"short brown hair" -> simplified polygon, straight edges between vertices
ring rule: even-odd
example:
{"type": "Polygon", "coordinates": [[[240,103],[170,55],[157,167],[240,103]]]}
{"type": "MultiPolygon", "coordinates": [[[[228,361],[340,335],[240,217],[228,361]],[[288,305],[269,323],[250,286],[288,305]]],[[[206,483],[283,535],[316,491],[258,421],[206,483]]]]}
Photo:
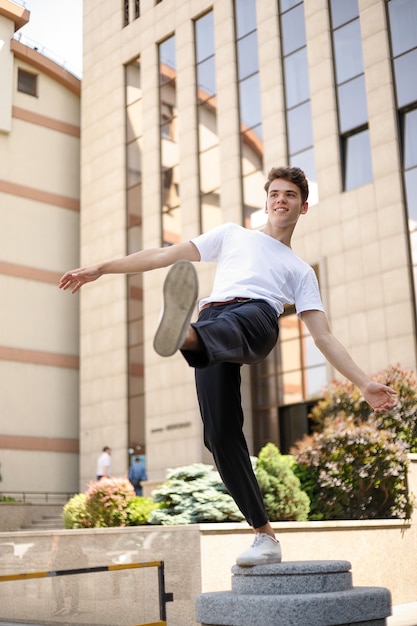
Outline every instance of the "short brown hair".
{"type": "Polygon", "coordinates": [[[267,180],[265,183],[264,188],[267,194],[270,186],[274,179],[284,179],[289,181],[296,185],[300,189],[302,202],[306,202],[309,194],[309,188],[307,179],[303,170],[297,167],[285,167],[274,167],[269,171],[267,180]]]}

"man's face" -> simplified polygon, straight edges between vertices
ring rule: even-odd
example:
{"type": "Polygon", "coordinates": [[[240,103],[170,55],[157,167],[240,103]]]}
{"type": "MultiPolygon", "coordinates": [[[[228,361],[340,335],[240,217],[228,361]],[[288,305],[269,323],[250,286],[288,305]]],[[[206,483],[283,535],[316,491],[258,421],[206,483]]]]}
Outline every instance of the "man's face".
{"type": "Polygon", "coordinates": [[[296,224],[300,214],[306,213],[308,209],[308,202],[303,203],[301,197],[301,192],[297,185],[287,180],[279,178],[272,181],[268,190],[265,210],[268,215],[268,220],[273,226],[284,227],[288,227],[296,224]]]}

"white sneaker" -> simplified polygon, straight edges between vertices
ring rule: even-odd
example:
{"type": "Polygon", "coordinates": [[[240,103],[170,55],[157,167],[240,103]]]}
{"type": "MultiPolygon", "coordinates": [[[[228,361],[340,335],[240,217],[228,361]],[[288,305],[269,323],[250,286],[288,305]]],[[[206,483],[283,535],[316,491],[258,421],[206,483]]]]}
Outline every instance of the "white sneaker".
{"type": "Polygon", "coordinates": [[[172,355],[182,346],[196,303],[198,292],[198,280],[196,270],[191,262],[183,260],[175,263],[169,271],[164,282],[163,293],[164,302],[162,315],[154,339],[154,349],[161,356],[167,357],[172,355]]]}
{"type": "Polygon", "coordinates": [[[236,559],[236,565],[243,567],[249,567],[259,565],[265,565],[277,563],[280,563],[282,558],[280,543],[276,539],[265,533],[258,533],[251,547],[242,554],[236,559]]]}

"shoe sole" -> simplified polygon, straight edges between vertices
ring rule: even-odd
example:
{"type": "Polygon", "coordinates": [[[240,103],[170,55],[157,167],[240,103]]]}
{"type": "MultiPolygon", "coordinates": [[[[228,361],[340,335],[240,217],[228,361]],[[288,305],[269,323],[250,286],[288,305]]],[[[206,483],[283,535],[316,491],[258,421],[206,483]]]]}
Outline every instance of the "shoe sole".
{"type": "Polygon", "coordinates": [[[236,559],[236,564],[240,567],[254,567],[260,565],[270,565],[275,564],[283,562],[280,556],[275,558],[267,558],[255,560],[251,561],[252,560],[236,559]]]}
{"type": "Polygon", "coordinates": [[[161,356],[167,357],[172,355],[182,346],[195,307],[198,293],[198,280],[195,268],[189,261],[178,261],[170,269],[165,280],[163,290],[163,313],[155,335],[153,345],[156,352],[161,356]]]}

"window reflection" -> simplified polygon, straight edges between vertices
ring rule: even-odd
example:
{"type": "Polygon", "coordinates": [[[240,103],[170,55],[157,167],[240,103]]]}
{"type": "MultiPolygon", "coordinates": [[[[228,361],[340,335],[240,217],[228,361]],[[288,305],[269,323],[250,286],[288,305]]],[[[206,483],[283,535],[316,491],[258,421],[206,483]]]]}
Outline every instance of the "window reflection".
{"type": "Polygon", "coordinates": [[[390,23],[391,42],[394,58],[413,48],[417,48],[417,3],[413,0],[391,0],[388,4],[390,23]]]}
{"type": "Polygon", "coordinates": [[[303,47],[302,49],[288,56],[284,60],[286,106],[290,108],[308,100],[310,96],[309,89],[308,64],[306,47],[303,47]]]}
{"type": "Polygon", "coordinates": [[[240,115],[241,123],[246,127],[253,127],[261,124],[262,120],[261,104],[259,95],[260,93],[259,74],[257,73],[239,83],[240,109],[240,115]]]}
{"type": "Polygon", "coordinates": [[[282,14],[281,22],[282,48],[284,57],[285,56],[306,45],[305,23],[304,16],[304,7],[302,2],[294,8],[282,14]]]}
{"type": "Polygon", "coordinates": [[[401,108],[417,101],[417,82],[416,78],[417,58],[417,49],[410,52],[394,60],[395,80],[398,106],[401,108]]]}
{"type": "Polygon", "coordinates": [[[197,98],[198,106],[197,111],[199,164],[200,212],[201,228],[204,232],[222,223],[222,219],[220,203],[220,166],[219,143],[217,124],[216,78],[213,11],[211,11],[195,21],[196,72],[197,78],[197,98]]]}
{"type": "Polygon", "coordinates": [[[363,63],[361,35],[359,19],[358,19],[334,31],[335,62],[337,83],[339,84],[344,82],[363,73],[364,69],[363,63]]]}
{"type": "Polygon", "coordinates": [[[344,190],[352,189],[372,181],[373,177],[370,140],[368,129],[368,117],[362,48],[362,43],[360,26],[358,4],[356,0],[346,3],[339,0],[331,0],[331,17],[334,53],[334,64],[337,88],[339,121],[339,132],[341,137],[344,190]]]}
{"type": "MultiPolygon", "coordinates": [[[[143,115],[140,59],[136,59],[125,67],[125,93],[126,109],[125,113],[126,131],[126,171],[127,251],[128,255],[141,250],[143,246],[142,235],[142,140],[143,130],[142,119],[143,115]]],[[[142,274],[126,276],[127,286],[128,340],[127,356],[128,364],[128,441],[134,446],[139,445],[145,453],[145,422],[143,364],[143,347],[144,341],[142,295],[142,274]]]]}
{"type": "Polygon", "coordinates": [[[177,113],[175,35],[159,44],[159,90],[160,112],[160,148],[161,170],[161,204],[162,226],[162,242],[167,245],[179,242],[181,237],[180,181],[177,113]]]}
{"type": "Polygon", "coordinates": [[[368,114],[364,76],[362,75],[344,84],[339,86],[339,99],[338,103],[339,109],[339,117],[340,131],[344,133],[350,130],[367,124],[368,120],[368,114]]]}
{"type": "Polygon", "coordinates": [[[310,206],[318,202],[318,189],[316,178],[310,98],[309,73],[305,31],[304,4],[302,0],[295,2],[281,0],[279,4],[281,29],[281,40],[287,131],[288,153],[288,160],[291,165],[302,168],[308,178],[311,191],[309,197],[310,206]]]}
{"type": "Polygon", "coordinates": [[[288,140],[290,153],[295,154],[309,147],[313,146],[313,136],[310,100],[306,103],[288,111],[287,115],[288,119],[288,140]]]}
{"type": "Polygon", "coordinates": [[[357,0],[331,0],[331,6],[332,24],[334,29],[343,24],[344,24],[357,17],[359,12],[357,0]]]}
{"type": "Polygon", "coordinates": [[[257,36],[256,32],[253,32],[237,42],[238,50],[237,59],[238,57],[238,79],[242,80],[249,76],[258,72],[259,68],[258,55],[257,36]]]}
{"type": "Polygon", "coordinates": [[[344,151],[346,160],[345,167],[345,189],[349,190],[368,183],[372,182],[373,176],[371,161],[371,151],[369,131],[365,130],[344,138],[344,151]]]}
{"type": "Polygon", "coordinates": [[[238,70],[239,114],[241,138],[241,162],[243,209],[242,219],[245,226],[250,228],[257,227],[257,218],[260,214],[265,215],[262,210],[264,199],[263,185],[265,176],[263,170],[263,142],[262,117],[259,75],[258,44],[255,0],[234,0],[236,31],[236,51],[238,70]]]}

